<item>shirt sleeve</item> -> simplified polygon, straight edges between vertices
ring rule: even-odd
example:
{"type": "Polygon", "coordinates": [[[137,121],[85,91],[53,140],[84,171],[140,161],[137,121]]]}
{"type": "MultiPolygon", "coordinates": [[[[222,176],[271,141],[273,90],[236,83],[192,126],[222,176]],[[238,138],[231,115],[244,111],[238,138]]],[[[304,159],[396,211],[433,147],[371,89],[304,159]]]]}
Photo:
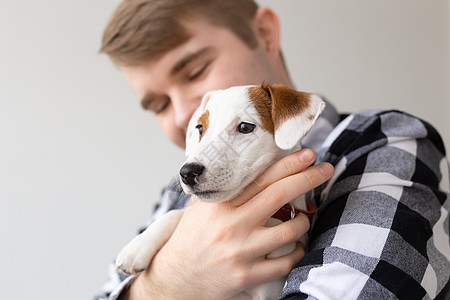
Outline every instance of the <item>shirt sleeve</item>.
{"type": "MultiPolygon", "coordinates": [[[[160,201],[156,206],[152,215],[152,217],[148,224],[142,227],[138,231],[139,234],[143,232],[151,223],[169,211],[175,209],[179,209],[185,207],[190,199],[189,195],[184,194],[177,178],[174,178],[162,192],[160,201]]],[[[93,300],[116,300],[129,286],[134,280],[135,276],[127,276],[116,271],[114,262],[110,264],[108,271],[108,280],[102,287],[99,293],[93,297],[93,300]]]]}
{"type": "Polygon", "coordinates": [[[449,220],[450,202],[449,179],[449,169],[442,140],[434,128],[425,122],[402,112],[395,111],[367,112],[348,116],[331,134],[318,158],[331,163],[335,166],[335,174],[329,182],[314,191],[317,214],[311,225],[309,250],[306,256],[298,263],[289,276],[280,298],[285,299],[424,299],[445,298],[449,296],[450,261],[449,220]]]}
{"type": "Polygon", "coordinates": [[[125,276],[119,273],[115,269],[115,264],[111,263],[109,268],[108,275],[108,281],[102,286],[101,290],[97,295],[93,297],[93,300],[117,300],[121,293],[125,291],[134,280],[135,276],[125,276]]]}

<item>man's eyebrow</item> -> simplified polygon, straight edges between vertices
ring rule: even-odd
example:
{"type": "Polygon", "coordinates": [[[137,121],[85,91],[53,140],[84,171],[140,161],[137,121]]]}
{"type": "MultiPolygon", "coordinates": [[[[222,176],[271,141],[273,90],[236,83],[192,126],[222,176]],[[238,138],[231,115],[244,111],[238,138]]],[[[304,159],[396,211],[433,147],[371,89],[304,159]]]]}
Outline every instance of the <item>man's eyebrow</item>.
{"type": "Polygon", "coordinates": [[[180,71],[189,63],[197,59],[212,49],[212,48],[213,47],[209,46],[207,47],[201,48],[201,49],[193,53],[186,56],[176,63],[173,67],[170,72],[171,77],[180,71]]]}

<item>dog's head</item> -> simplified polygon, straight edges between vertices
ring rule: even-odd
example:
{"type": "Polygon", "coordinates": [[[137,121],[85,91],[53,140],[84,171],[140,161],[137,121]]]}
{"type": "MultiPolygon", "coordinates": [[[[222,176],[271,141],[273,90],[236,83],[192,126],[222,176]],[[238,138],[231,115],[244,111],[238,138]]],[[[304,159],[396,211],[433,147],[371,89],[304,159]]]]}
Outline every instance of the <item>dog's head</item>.
{"type": "Polygon", "coordinates": [[[200,106],[193,115],[188,126],[186,141],[186,160],[180,171],[182,186],[186,193],[193,194],[202,201],[227,201],[235,197],[251,182],[271,164],[296,148],[300,141],[309,131],[325,106],[324,102],[316,95],[296,91],[281,85],[263,85],[259,86],[241,86],[209,92],[204,96],[200,106]]]}

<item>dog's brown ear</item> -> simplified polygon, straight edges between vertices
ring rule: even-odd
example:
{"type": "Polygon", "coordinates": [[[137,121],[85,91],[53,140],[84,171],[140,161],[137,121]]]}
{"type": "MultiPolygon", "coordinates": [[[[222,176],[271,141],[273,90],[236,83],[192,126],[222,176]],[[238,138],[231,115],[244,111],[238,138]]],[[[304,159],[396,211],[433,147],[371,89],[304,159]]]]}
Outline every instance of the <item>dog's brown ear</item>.
{"type": "Polygon", "coordinates": [[[271,98],[272,122],[273,120],[275,141],[278,147],[282,149],[291,149],[307,134],[325,107],[325,102],[317,95],[297,91],[280,84],[266,85],[262,86],[271,98]]]}

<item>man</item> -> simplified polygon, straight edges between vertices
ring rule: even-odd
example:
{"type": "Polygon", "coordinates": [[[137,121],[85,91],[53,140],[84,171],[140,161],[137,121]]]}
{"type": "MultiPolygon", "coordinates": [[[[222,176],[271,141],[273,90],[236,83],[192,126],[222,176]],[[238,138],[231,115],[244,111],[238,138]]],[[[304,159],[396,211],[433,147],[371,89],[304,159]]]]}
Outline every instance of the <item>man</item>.
{"type": "MultiPolygon", "coordinates": [[[[306,149],[285,158],[270,168],[240,196],[230,202],[217,204],[197,203],[188,207],[174,234],[156,256],[147,270],[135,277],[122,278],[114,272],[100,299],[179,299],[221,299],[228,298],[251,286],[290,274],[280,298],[294,299],[307,297],[345,299],[368,298],[445,298],[449,293],[450,261],[449,225],[450,195],[448,188],[448,167],[441,138],[430,125],[404,113],[394,111],[357,113],[343,119],[330,104],[302,144],[316,151],[306,149]],[[318,213],[312,223],[307,254],[301,244],[289,255],[276,259],[265,259],[265,254],[295,240],[310,228],[309,221],[302,215],[270,229],[262,226],[277,202],[278,209],[291,199],[313,189],[309,196],[317,207],[318,213]],[[259,212],[245,210],[241,204],[245,201],[253,201],[259,212]],[[307,169],[314,160],[320,163],[307,169]]],[[[166,135],[178,146],[184,147],[187,123],[206,91],[236,85],[278,83],[293,87],[281,54],[278,18],[269,8],[259,7],[251,0],[125,0],[116,10],[105,30],[102,49],[123,72],[141,100],[142,107],[153,112],[166,135]]],[[[174,181],[165,189],[154,219],[171,209],[184,207],[188,198],[174,181]]]]}

